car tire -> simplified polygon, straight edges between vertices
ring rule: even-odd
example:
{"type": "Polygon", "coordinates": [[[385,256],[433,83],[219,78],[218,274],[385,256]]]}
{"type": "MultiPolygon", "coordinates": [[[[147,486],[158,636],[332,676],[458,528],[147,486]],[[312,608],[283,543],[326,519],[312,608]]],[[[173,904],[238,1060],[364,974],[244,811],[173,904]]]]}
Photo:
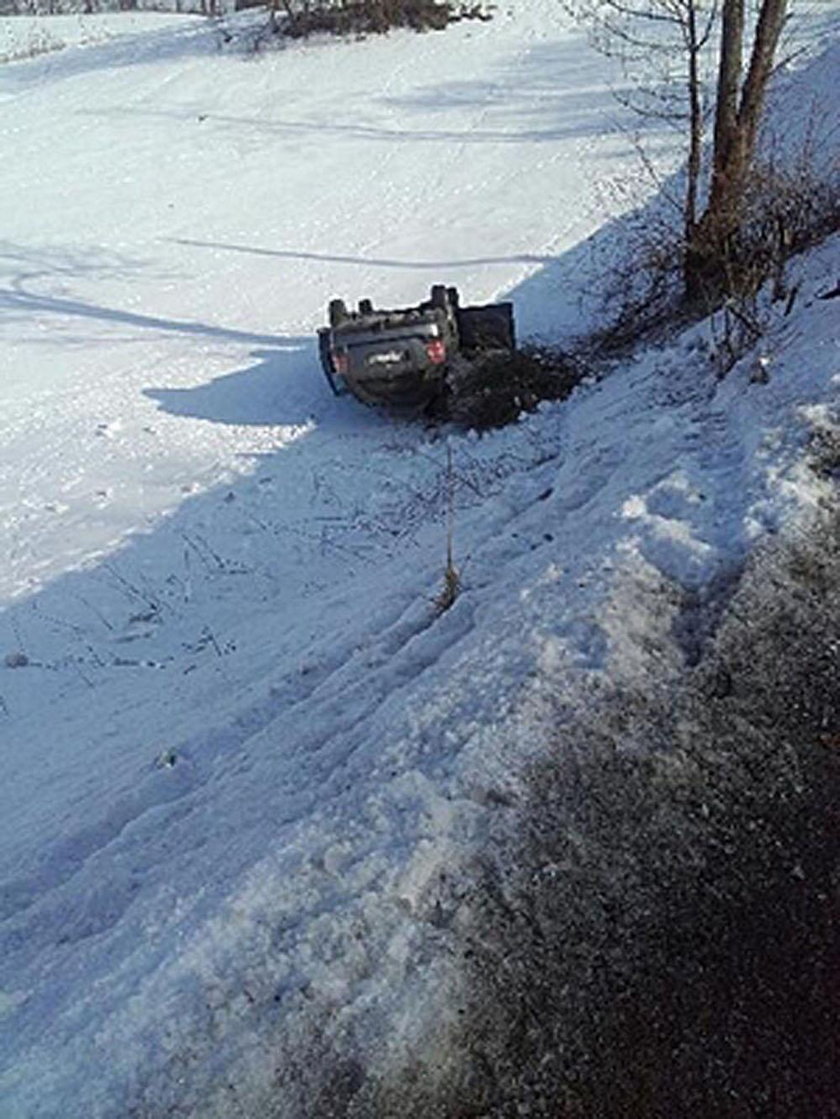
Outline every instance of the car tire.
{"type": "Polygon", "coordinates": [[[433,285],[430,290],[430,302],[432,307],[448,311],[450,308],[449,296],[445,285],[433,285]]]}
{"type": "Polygon", "coordinates": [[[345,302],[341,299],[334,299],[330,301],[328,309],[328,319],[331,327],[336,327],[348,320],[349,316],[345,302]]]}

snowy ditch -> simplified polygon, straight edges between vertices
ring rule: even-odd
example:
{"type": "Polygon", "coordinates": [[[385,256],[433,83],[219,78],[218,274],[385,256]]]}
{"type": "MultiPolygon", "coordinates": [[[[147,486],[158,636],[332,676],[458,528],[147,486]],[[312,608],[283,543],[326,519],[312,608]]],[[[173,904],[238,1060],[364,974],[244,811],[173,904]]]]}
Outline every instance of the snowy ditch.
{"type": "MultiPolygon", "coordinates": [[[[443,446],[403,427],[382,462],[366,457],[378,491],[374,520],[348,515],[330,537],[309,539],[306,564],[282,564],[303,582],[274,586],[284,546],[299,554],[299,534],[268,531],[273,488],[289,480],[288,462],[218,490],[115,557],[66,579],[3,615],[5,646],[27,658],[1,678],[6,714],[21,747],[6,762],[19,783],[40,756],[32,798],[14,809],[49,834],[64,812],[64,836],[34,861],[22,843],[5,893],[4,951],[10,975],[39,977],[29,988],[5,980],[5,1015],[17,1022],[14,1060],[4,1076],[24,1115],[49,1114],[50,1102],[72,1091],[92,1114],[110,1115],[128,1090],[135,1115],[450,1115],[453,1099],[503,1115],[508,1095],[535,1100],[562,1081],[570,1109],[585,1107],[592,1002],[611,998],[610,978],[587,981],[607,959],[634,962],[664,891],[709,863],[706,803],[725,832],[744,782],[697,777],[707,755],[685,727],[733,673],[726,635],[744,613],[760,618],[783,606],[789,574],[772,581],[783,602],[761,601],[762,569],[738,586],[754,540],[802,515],[817,519],[835,491],[830,469],[807,466],[809,439],[837,423],[832,405],[800,404],[832,383],[831,365],[801,355],[833,352],[829,307],[805,295],[797,318],[782,321],[771,383],[751,385],[748,361],[719,386],[693,335],[512,429],[484,439],[449,435],[458,487],[455,540],[464,591],[443,615],[433,607],[442,572],[447,486],[443,446]],[[82,826],[59,798],[72,772],[81,803],[107,779],[115,794],[82,826]],[[579,982],[558,1005],[532,977],[572,967],[579,982]],[[533,886],[545,880],[581,898],[567,912],[533,886]],[[102,1075],[82,1086],[75,1072],[93,1051],[103,1054],[102,1075]],[[568,1054],[561,1064],[530,1064],[544,1043],[568,1054]],[[545,921],[569,951],[547,956],[545,921]],[[335,555],[346,569],[342,583],[324,585],[335,555]],[[296,633],[309,632],[305,647],[283,627],[293,601],[296,633]],[[541,1035],[547,1014],[573,1031],[541,1035]],[[533,1051],[513,1042],[529,1020],[533,1051]],[[637,799],[628,807],[619,794],[626,781],[637,799]],[[54,748],[83,741],[84,754],[54,748]]],[[[343,510],[359,491],[338,464],[321,468],[303,498],[343,510]]],[[[782,804],[795,793],[801,767],[762,741],[769,761],[767,797],[782,804]]],[[[796,693],[810,662],[796,645],[797,675],[770,635],[767,654],[796,693]]],[[[823,291],[837,250],[831,246],[802,272],[807,292],[823,291]]],[[[757,717],[746,682],[740,728],[757,717]]],[[[813,632],[807,599],[799,628],[813,632]]]]}
{"type": "MultiPolygon", "coordinates": [[[[756,663],[743,655],[739,615],[783,616],[785,599],[762,599],[761,585],[812,587],[785,557],[751,560],[755,546],[819,521],[835,494],[837,342],[831,303],[817,298],[837,281],[837,241],[793,266],[800,293],[790,316],[771,308],[767,329],[768,383],[753,382],[747,360],[718,382],[707,325],[487,438],[396,422],[326,396],[310,335],[328,296],[349,289],[399,303],[444,266],[480,299],[511,289],[528,332],[568,327],[592,212],[579,203],[593,168],[626,164],[625,144],[597,132],[607,82],[552,5],[530,1],[518,16],[419,40],[423,67],[407,67],[400,36],[345,53],[290,50],[258,67],[218,56],[206,32],[186,26],[162,53],[157,38],[21,64],[2,76],[4,135],[28,134],[1,200],[16,236],[5,252],[0,517],[6,560],[0,572],[0,737],[5,757],[0,819],[0,1087],[5,1119],[323,1116],[504,1115],[523,1102],[545,1115],[560,1088],[570,1114],[596,1114],[592,1084],[616,1081],[615,1115],[628,1101],[609,1055],[633,1064],[621,1043],[639,1024],[626,1015],[662,944],[649,934],[679,879],[705,904],[721,880],[730,901],[746,883],[714,862],[746,782],[740,752],[707,751],[706,727],[738,702],[737,725],[769,765],[739,824],[760,821],[760,870],[770,882],[824,882],[826,868],[777,848],[764,806],[811,805],[817,821],[834,771],[809,771],[794,736],[761,738],[749,700],[764,677],[806,731],[831,738],[833,712],[814,698],[837,649],[804,590],[792,623],[748,634],[756,663]],[[461,593],[448,611],[438,612],[451,488],[461,593]],[[824,659],[810,662],[792,636],[807,626],[824,659]],[[428,256],[429,220],[437,221],[448,259],[428,256]],[[267,309],[283,308],[283,334],[266,334],[267,309]],[[389,76],[386,90],[370,92],[372,61],[389,76]],[[822,438],[820,471],[805,461],[822,438]]],[[[648,1023],[646,1060],[661,1070],[664,1036],[648,1023]]],[[[699,1045],[687,1026],[678,1067],[689,1073],[699,1045]]]]}

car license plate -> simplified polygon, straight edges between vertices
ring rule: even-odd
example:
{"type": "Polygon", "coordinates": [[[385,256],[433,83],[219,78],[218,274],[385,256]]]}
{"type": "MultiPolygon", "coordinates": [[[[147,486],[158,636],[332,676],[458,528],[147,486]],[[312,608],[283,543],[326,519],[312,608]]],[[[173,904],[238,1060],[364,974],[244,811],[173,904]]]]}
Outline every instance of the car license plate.
{"type": "Polygon", "coordinates": [[[369,356],[367,360],[369,365],[386,364],[394,364],[403,361],[403,352],[399,351],[387,351],[389,352],[375,353],[369,356]]]}

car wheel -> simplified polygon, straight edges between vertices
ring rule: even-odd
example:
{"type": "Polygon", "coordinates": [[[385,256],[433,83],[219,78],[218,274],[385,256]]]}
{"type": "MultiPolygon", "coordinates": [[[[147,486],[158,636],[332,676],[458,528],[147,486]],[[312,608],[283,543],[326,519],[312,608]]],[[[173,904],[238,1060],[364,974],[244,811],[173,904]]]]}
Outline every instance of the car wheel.
{"type": "Polygon", "coordinates": [[[433,285],[430,290],[430,302],[432,307],[441,309],[447,311],[449,310],[449,297],[445,285],[433,285]]]}
{"type": "Polygon", "coordinates": [[[347,320],[349,316],[345,302],[341,299],[334,299],[329,302],[328,315],[329,323],[331,327],[337,327],[347,320]]]}

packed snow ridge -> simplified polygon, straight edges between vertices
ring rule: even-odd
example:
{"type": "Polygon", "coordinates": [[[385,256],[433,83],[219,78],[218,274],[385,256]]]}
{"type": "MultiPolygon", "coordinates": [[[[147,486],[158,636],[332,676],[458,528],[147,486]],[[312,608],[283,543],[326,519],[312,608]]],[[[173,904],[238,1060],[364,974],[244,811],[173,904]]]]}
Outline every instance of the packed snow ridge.
{"type": "MultiPolygon", "coordinates": [[[[559,695],[574,706],[581,673],[631,680],[673,621],[673,595],[654,610],[632,590],[642,584],[697,593],[736,572],[755,543],[831,497],[833,482],[804,465],[810,440],[839,423],[836,303],[818,298],[836,284],[840,260],[837,238],[791,266],[799,294],[790,313],[770,306],[762,345],[719,381],[709,322],[494,435],[432,430],[329,396],[312,340],[330,296],[415,303],[433,282],[456,283],[471,301],[512,298],[521,335],[560,340],[585,328],[593,305],[580,286],[593,245],[610,245],[621,218],[600,232],[605,185],[616,175],[646,191],[609,90],[616,76],[550,0],[522,0],[487,23],[460,23],[443,34],[297,45],[257,60],[221,50],[213,26],[187,18],[103,18],[68,47],[0,69],[0,133],[9,152],[0,181],[3,217],[0,424],[0,739],[4,747],[0,818],[0,1113],[3,1119],[256,1114],[270,1087],[278,1116],[301,1115],[291,1072],[353,1052],[375,1069],[424,1046],[457,1010],[458,963],[439,949],[438,887],[464,871],[516,786],[521,766],[543,749],[559,695]],[[438,611],[451,491],[461,592],[449,611],[438,611]]],[[[672,136],[655,145],[663,174],[677,165],[672,136]]],[[[813,69],[829,90],[832,57],[813,69]]]]}

